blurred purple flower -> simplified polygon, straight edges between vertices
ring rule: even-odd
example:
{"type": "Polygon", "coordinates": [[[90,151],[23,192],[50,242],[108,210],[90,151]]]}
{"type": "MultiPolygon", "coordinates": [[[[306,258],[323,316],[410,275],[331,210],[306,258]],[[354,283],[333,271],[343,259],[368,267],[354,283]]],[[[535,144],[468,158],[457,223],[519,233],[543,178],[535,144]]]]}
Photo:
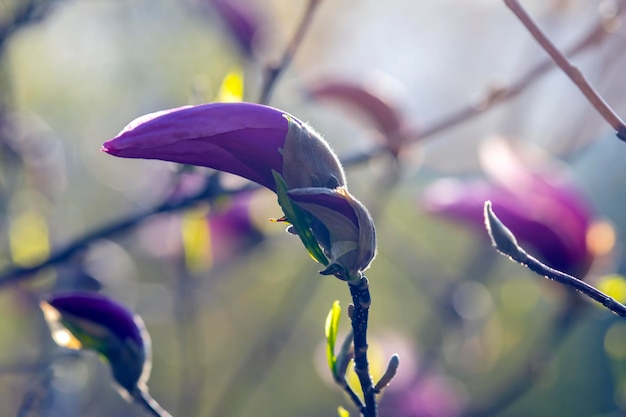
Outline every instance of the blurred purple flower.
{"type": "Polygon", "coordinates": [[[337,157],[322,137],[312,129],[294,117],[271,107],[249,103],[212,103],[162,111],[141,117],[132,122],[116,137],[103,145],[103,151],[119,157],[155,159],[209,167],[242,176],[277,192],[278,184],[274,174],[278,174],[285,184],[288,198],[312,217],[311,224],[305,220],[298,225],[290,218],[304,242],[302,224],[309,228],[326,255],[330,258],[330,266],[324,271],[346,279],[354,279],[369,266],[375,254],[376,244],[374,224],[366,208],[348,193],[344,171],[337,157]]]}
{"type": "Polygon", "coordinates": [[[224,207],[218,207],[210,212],[208,219],[208,226],[210,231],[212,258],[215,262],[223,262],[232,258],[237,254],[257,244],[263,240],[263,234],[259,228],[255,225],[250,216],[249,207],[251,196],[250,194],[240,194],[231,199],[224,207]]]}
{"type": "Polygon", "coordinates": [[[424,194],[423,205],[427,211],[447,218],[460,221],[475,228],[487,238],[484,226],[483,211],[484,201],[490,200],[501,221],[512,231],[522,246],[526,245],[530,252],[535,254],[549,266],[574,275],[583,276],[587,273],[593,260],[593,255],[587,245],[587,233],[593,221],[593,214],[584,196],[574,188],[564,168],[553,161],[549,164],[543,163],[541,169],[524,161],[517,150],[512,149],[505,141],[495,139],[486,142],[481,149],[481,164],[491,181],[478,180],[464,181],[453,179],[442,179],[429,186],[424,194]]]}
{"type": "Polygon", "coordinates": [[[248,1],[236,0],[205,0],[207,5],[211,6],[219,15],[224,23],[226,28],[233,37],[243,53],[247,56],[253,56],[254,39],[258,32],[260,26],[262,13],[248,1]]]}
{"type": "Polygon", "coordinates": [[[114,300],[99,293],[79,292],[66,292],[53,295],[41,301],[40,305],[56,342],[64,346],[76,349],[88,349],[97,351],[107,359],[111,367],[114,379],[122,389],[121,391],[127,398],[147,389],[146,385],[151,369],[151,341],[141,318],[114,300]],[[71,333],[72,339],[67,333],[59,334],[64,329],[71,333]]]}
{"type": "Polygon", "coordinates": [[[460,417],[463,413],[467,401],[465,389],[460,382],[453,378],[440,374],[431,373],[417,377],[413,382],[405,385],[400,389],[394,389],[393,382],[382,397],[379,407],[382,415],[392,415],[398,417],[460,417]]]}

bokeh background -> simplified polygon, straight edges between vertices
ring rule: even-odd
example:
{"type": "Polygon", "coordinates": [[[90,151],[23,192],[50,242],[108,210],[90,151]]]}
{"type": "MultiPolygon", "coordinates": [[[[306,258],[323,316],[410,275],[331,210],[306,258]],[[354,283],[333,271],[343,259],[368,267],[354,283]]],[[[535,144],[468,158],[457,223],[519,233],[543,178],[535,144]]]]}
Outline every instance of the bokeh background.
{"type": "MultiPolygon", "coordinates": [[[[0,401],[3,415],[10,416],[27,407],[31,416],[142,416],[145,411],[123,401],[110,386],[109,369],[94,355],[58,356],[36,303],[39,297],[52,292],[77,288],[104,292],[119,299],[143,317],[152,336],[154,361],[150,393],[175,416],[335,416],[338,404],[356,414],[341,390],[332,383],[324,358],[324,319],[334,300],[346,307],[350,300],[345,283],[317,274],[318,269],[296,239],[268,220],[281,214],[274,195],[267,190],[195,204],[173,212],[149,214],[165,201],[181,201],[203,187],[212,172],[156,161],[116,159],[101,152],[99,147],[136,117],[157,110],[223,98],[224,89],[249,101],[258,101],[265,65],[278,61],[307,7],[307,0],[175,1],[157,0],[0,0],[0,267],[34,265],[86,235],[128,218],[137,219],[132,225],[97,237],[55,265],[0,289],[0,401]],[[241,38],[220,3],[244,5],[255,30],[253,39],[241,38]],[[32,3],[40,12],[14,23],[23,6],[32,3]]],[[[545,59],[545,54],[501,1],[487,0],[321,0],[304,40],[274,92],[271,104],[311,123],[345,159],[385,142],[385,135],[359,106],[313,96],[310,87],[333,80],[365,84],[392,105],[414,139],[443,122],[446,128],[404,148],[396,160],[385,153],[347,167],[350,189],[374,214],[379,236],[379,253],[368,273],[373,299],[369,333],[373,371],[379,375],[391,353],[401,355],[399,374],[381,398],[381,417],[535,416],[608,417],[626,415],[626,322],[500,256],[490,247],[485,230],[428,209],[427,190],[441,178],[499,181],[508,166],[494,167],[484,161],[501,157],[486,144],[505,143],[535,171],[567,170],[570,185],[596,225],[577,234],[553,217],[545,226],[566,243],[583,235],[592,264],[572,269],[618,298],[624,295],[623,237],[626,230],[626,149],[564,74],[551,69],[516,95],[461,123],[450,122],[450,115],[465,108],[479,112],[491,87],[512,85],[545,59]]],[[[575,56],[574,61],[620,115],[626,116],[626,29],[611,17],[623,2],[603,0],[527,0],[525,6],[559,47],[572,45],[605,18],[607,34],[575,56]]],[[[224,174],[217,178],[225,187],[237,188],[245,181],[224,174]]],[[[520,208],[521,217],[539,202],[531,200],[520,208]]],[[[349,329],[347,317],[342,317],[342,335],[349,329]]],[[[529,197],[520,183],[518,198],[529,197]]],[[[537,234],[534,245],[540,247],[544,235],[537,234]]],[[[506,187],[516,190],[515,178],[506,187]]]]}

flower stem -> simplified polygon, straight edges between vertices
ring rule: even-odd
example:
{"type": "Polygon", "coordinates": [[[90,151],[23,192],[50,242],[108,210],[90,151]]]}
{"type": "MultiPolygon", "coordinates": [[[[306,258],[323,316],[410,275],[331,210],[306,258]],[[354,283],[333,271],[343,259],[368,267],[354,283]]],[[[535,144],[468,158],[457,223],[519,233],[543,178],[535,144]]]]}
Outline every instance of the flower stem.
{"type": "Polygon", "coordinates": [[[364,399],[364,408],[362,412],[363,417],[378,417],[377,406],[372,378],[369,371],[369,365],[367,357],[367,351],[368,347],[367,340],[368,316],[371,303],[368,280],[364,275],[362,278],[355,283],[349,283],[350,290],[354,306],[354,311],[351,318],[354,338],[354,353],[355,371],[358,377],[363,393],[364,399]]]}
{"type": "Polygon", "coordinates": [[[365,405],[364,405],[362,400],[361,399],[354,391],[347,382],[344,381],[342,385],[341,386],[342,388],[350,398],[359,411],[362,415],[365,415],[366,411],[365,405]]]}
{"type": "Polygon", "coordinates": [[[605,120],[610,125],[616,130],[618,138],[626,142],[626,125],[623,121],[604,100],[593,87],[579,69],[570,62],[567,58],[548,38],[522,6],[518,0],[504,0],[505,3],[517,17],[541,46],[550,56],[559,68],[569,77],[585,96],[592,105],[605,120]]]}
{"type": "Polygon", "coordinates": [[[143,390],[139,390],[132,395],[136,403],[140,405],[146,409],[149,413],[155,417],[172,417],[172,415],[160,406],[149,394],[149,393],[143,390]]]}
{"type": "Polygon", "coordinates": [[[21,404],[17,412],[17,417],[28,417],[36,406],[41,404],[44,400],[50,389],[50,387],[54,378],[54,372],[47,362],[46,367],[36,379],[31,387],[25,393],[21,404]]]}
{"type": "Polygon", "coordinates": [[[309,27],[320,0],[309,0],[306,10],[291,41],[285,51],[280,61],[276,64],[267,66],[259,100],[259,104],[268,104],[274,89],[278,80],[282,74],[290,64],[309,27]]]}

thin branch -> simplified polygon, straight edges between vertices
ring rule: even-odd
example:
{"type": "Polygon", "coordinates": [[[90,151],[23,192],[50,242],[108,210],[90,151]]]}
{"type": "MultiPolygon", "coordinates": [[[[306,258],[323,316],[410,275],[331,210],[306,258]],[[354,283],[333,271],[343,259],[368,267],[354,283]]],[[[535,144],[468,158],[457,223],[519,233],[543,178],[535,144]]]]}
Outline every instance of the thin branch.
{"type": "Polygon", "coordinates": [[[22,2],[9,20],[0,25],[0,53],[11,36],[21,28],[33,23],[40,21],[46,17],[47,13],[51,10],[53,3],[60,0],[27,0],[22,2]]]}
{"type": "Polygon", "coordinates": [[[304,14],[292,39],[278,64],[274,65],[268,65],[265,71],[265,75],[261,90],[261,94],[258,102],[261,104],[268,104],[277,82],[286,69],[290,64],[306,33],[311,23],[316,10],[321,0],[309,0],[307,7],[304,14]]]}
{"type": "Polygon", "coordinates": [[[362,413],[363,417],[378,417],[377,405],[375,397],[376,393],[370,373],[367,355],[368,346],[367,341],[368,316],[371,303],[368,280],[364,275],[359,281],[353,284],[349,283],[354,309],[351,319],[354,338],[354,352],[355,372],[357,375],[363,392],[365,408],[362,413]]]}
{"type": "MultiPolygon", "coordinates": [[[[555,66],[555,62],[550,58],[546,58],[506,86],[492,82],[483,88],[483,99],[478,103],[473,103],[444,115],[438,119],[419,128],[413,129],[413,133],[405,140],[404,145],[420,142],[438,134],[458,126],[514,98],[531,86],[555,66]]],[[[600,44],[607,38],[609,33],[606,28],[606,19],[601,17],[581,38],[566,49],[566,54],[571,57],[576,56],[592,47],[600,44]]],[[[368,161],[385,153],[385,146],[377,145],[368,150],[341,158],[342,162],[345,166],[357,165],[368,161]]],[[[617,3],[617,7],[614,17],[615,19],[626,11],[626,1],[621,0],[617,3]]]]}
{"type": "Polygon", "coordinates": [[[626,317],[626,306],[592,286],[581,280],[558,270],[549,267],[527,253],[517,242],[516,238],[508,228],[497,218],[492,209],[490,201],[486,201],[484,210],[485,222],[490,237],[494,246],[499,252],[513,260],[527,267],[532,271],[540,275],[574,289],[601,304],[616,314],[622,317],[626,317]]]}
{"type": "Polygon", "coordinates": [[[51,385],[54,378],[54,373],[51,367],[48,367],[40,373],[36,378],[32,385],[24,395],[22,402],[18,410],[17,415],[19,417],[28,417],[37,405],[41,403],[48,394],[51,385]]]}
{"type": "Polygon", "coordinates": [[[253,185],[243,187],[236,190],[224,190],[212,181],[208,181],[207,186],[196,194],[179,201],[167,201],[158,206],[143,212],[104,226],[80,237],[75,240],[66,247],[56,251],[46,259],[34,265],[27,267],[11,266],[0,273],[0,286],[17,282],[21,280],[34,277],[36,273],[46,268],[51,267],[69,260],[75,254],[85,249],[92,243],[103,238],[118,234],[136,226],[151,216],[155,214],[177,211],[194,205],[201,201],[210,201],[222,195],[231,195],[251,189],[253,185]]]}
{"type": "Polygon", "coordinates": [[[171,417],[173,416],[162,407],[150,396],[148,392],[142,390],[138,390],[137,392],[133,393],[133,398],[136,403],[141,406],[152,415],[155,417],[171,417]]]}
{"type": "Polygon", "coordinates": [[[361,399],[354,391],[347,382],[347,381],[344,380],[340,386],[346,393],[350,398],[353,403],[358,410],[361,415],[365,415],[366,412],[366,408],[361,399]]]}
{"type": "Polygon", "coordinates": [[[567,58],[547,37],[517,0],[504,0],[505,3],[518,18],[540,45],[550,56],[561,70],[569,77],[585,96],[592,105],[605,120],[610,125],[616,130],[618,138],[626,142],[626,125],[623,120],[619,117],[597,92],[578,68],[571,63],[567,58]]]}

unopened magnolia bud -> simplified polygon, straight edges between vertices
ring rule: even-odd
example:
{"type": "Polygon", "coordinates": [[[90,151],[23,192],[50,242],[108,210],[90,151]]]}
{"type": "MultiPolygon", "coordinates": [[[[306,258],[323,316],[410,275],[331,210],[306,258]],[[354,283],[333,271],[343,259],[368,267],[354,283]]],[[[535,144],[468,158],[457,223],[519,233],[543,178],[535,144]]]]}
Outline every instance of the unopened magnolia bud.
{"type": "Polygon", "coordinates": [[[350,195],[346,188],[340,187],[336,189],[308,188],[290,190],[289,195],[299,206],[308,212],[324,226],[322,231],[327,235],[321,236],[321,232],[317,233],[316,238],[324,250],[330,262],[326,269],[320,273],[327,275],[334,275],[343,280],[352,281],[360,278],[363,271],[368,268],[376,253],[376,235],[374,223],[369,213],[363,204],[350,195]],[[335,208],[342,202],[345,209],[340,211],[335,208]],[[328,203],[335,200],[334,208],[330,208],[328,203]]]}
{"type": "Polygon", "coordinates": [[[289,123],[289,126],[284,145],[281,151],[283,158],[282,175],[289,189],[313,187],[320,187],[333,189],[346,184],[345,175],[338,158],[324,139],[308,125],[300,123],[285,115],[289,123]]]}
{"type": "Polygon", "coordinates": [[[386,386],[388,386],[391,381],[396,374],[399,364],[399,356],[395,353],[390,359],[387,366],[386,371],[374,387],[374,391],[378,393],[382,391],[386,386]]]}
{"type": "Polygon", "coordinates": [[[486,201],[484,205],[484,209],[485,225],[492,242],[492,245],[500,252],[508,256],[517,261],[523,261],[527,256],[526,252],[520,247],[514,235],[496,216],[493,211],[491,201],[486,201]]]}
{"type": "Polygon", "coordinates": [[[97,293],[79,292],[68,292],[53,295],[40,303],[54,340],[62,346],[73,349],[88,349],[98,351],[109,363],[115,380],[122,395],[129,400],[136,390],[145,390],[151,367],[151,347],[150,338],[140,317],[136,315],[113,299],[97,293]]]}

